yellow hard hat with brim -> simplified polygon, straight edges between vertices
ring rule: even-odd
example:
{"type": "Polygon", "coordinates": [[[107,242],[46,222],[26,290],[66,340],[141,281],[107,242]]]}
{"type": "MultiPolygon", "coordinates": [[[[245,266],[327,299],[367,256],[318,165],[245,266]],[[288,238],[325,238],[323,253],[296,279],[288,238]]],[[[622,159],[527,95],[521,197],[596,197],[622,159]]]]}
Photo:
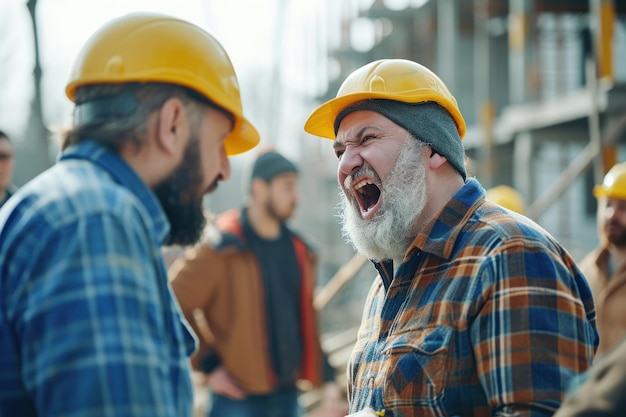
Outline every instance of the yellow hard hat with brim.
{"type": "Polygon", "coordinates": [[[593,191],[593,195],[597,198],[609,197],[613,198],[626,199],[626,161],[615,165],[611,168],[605,176],[601,185],[594,186],[593,191]]]}
{"type": "Polygon", "coordinates": [[[220,43],[206,31],[189,22],[165,15],[150,13],[132,13],[111,21],[91,36],[76,59],[65,91],[68,98],[73,101],[76,89],[82,86],[100,84],[114,84],[138,82],[160,82],[182,86],[193,90],[233,115],[235,121],[233,130],[224,143],[228,156],[244,152],[256,146],[260,140],[258,131],[244,116],[237,76],[228,55],[220,43]]]}
{"type": "Polygon", "coordinates": [[[304,130],[309,133],[318,136],[335,140],[334,122],[341,111],[351,105],[367,99],[383,99],[394,100],[409,103],[435,102],[447,110],[455,122],[461,140],[466,132],[466,125],[460,111],[456,100],[439,77],[430,70],[422,65],[412,61],[403,59],[382,59],[368,64],[356,70],[348,76],[339,89],[336,97],[322,104],[312,112],[305,123],[304,130]]]}

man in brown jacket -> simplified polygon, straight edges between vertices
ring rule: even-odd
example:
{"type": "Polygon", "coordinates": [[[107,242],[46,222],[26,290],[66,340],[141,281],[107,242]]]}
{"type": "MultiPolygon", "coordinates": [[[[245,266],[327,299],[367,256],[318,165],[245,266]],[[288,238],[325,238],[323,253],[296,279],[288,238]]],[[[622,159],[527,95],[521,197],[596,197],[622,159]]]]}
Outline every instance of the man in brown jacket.
{"type": "Polygon", "coordinates": [[[597,223],[600,246],[587,255],[580,263],[580,267],[587,279],[591,288],[597,313],[597,324],[600,340],[596,357],[602,356],[617,346],[626,336],[626,179],[626,162],[615,164],[605,176],[602,184],[595,186],[593,192],[598,201],[597,223]]]}
{"type": "Polygon", "coordinates": [[[626,339],[616,347],[598,360],[586,374],[580,379],[580,385],[570,393],[553,417],[626,417],[626,339]]]}
{"type": "Polygon", "coordinates": [[[212,395],[208,416],[251,417],[297,417],[298,410],[296,382],[301,379],[316,385],[324,385],[326,415],[345,415],[340,403],[339,392],[333,382],[334,374],[320,346],[316,316],[312,303],[315,284],[315,254],[302,238],[284,224],[294,214],[298,198],[298,175],[296,166],[277,152],[267,152],[257,158],[252,168],[249,203],[242,210],[232,209],[217,217],[215,224],[219,232],[211,242],[192,249],[170,267],[171,284],[185,315],[200,339],[200,348],[191,360],[194,369],[203,371],[212,395]]]}

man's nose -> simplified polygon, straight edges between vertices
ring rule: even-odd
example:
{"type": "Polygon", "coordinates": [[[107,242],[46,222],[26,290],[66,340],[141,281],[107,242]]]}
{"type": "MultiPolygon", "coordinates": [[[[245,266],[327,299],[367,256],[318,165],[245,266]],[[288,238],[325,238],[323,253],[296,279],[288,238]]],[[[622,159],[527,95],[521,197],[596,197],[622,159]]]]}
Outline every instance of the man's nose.
{"type": "Polygon", "coordinates": [[[357,148],[346,148],[340,158],[338,167],[339,171],[346,175],[350,175],[351,174],[358,169],[363,166],[363,161],[362,157],[359,152],[357,148]]]}

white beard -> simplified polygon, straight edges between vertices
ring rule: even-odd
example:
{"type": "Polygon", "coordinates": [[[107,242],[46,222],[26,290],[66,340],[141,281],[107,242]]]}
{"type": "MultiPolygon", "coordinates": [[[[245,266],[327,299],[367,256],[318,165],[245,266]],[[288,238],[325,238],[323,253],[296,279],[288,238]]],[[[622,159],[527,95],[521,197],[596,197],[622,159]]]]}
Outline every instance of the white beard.
{"type": "Polygon", "coordinates": [[[420,215],[426,204],[426,172],[423,162],[423,150],[426,146],[424,143],[411,137],[400,151],[395,164],[384,184],[368,164],[359,170],[359,174],[365,172],[381,184],[381,195],[382,203],[374,218],[370,220],[364,220],[361,216],[358,205],[352,196],[348,197],[341,191],[341,199],[339,216],[344,238],[359,252],[376,261],[391,260],[398,262],[402,260],[409,245],[415,237],[415,229],[414,220],[420,215]]]}

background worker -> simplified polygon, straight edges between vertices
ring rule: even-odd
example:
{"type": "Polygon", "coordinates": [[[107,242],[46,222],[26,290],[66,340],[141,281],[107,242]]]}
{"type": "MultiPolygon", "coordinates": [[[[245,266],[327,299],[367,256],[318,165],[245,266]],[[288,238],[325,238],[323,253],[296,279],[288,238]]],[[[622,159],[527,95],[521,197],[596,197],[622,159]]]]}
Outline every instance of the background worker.
{"type": "Polygon", "coordinates": [[[170,268],[171,284],[184,313],[200,337],[200,348],[193,360],[194,368],[204,372],[211,395],[208,416],[257,417],[295,417],[299,415],[297,382],[301,379],[318,386],[324,382],[321,415],[343,417],[347,411],[341,400],[339,390],[334,383],[334,373],[320,346],[317,321],[313,303],[316,274],[316,255],[309,245],[285,223],[295,214],[298,200],[298,171],[296,165],[277,152],[270,151],[259,155],[252,167],[247,204],[243,209],[232,209],[219,215],[215,222],[218,232],[213,241],[191,249],[170,268]]]}
{"type": "Polygon", "coordinates": [[[341,215],[343,232],[358,251],[370,258],[379,273],[369,290],[357,341],[348,365],[350,411],[361,416],[376,417],[375,411],[394,416],[551,416],[559,406],[571,379],[589,368],[597,342],[593,305],[589,287],[573,259],[557,241],[532,221],[485,200],[485,191],[475,178],[467,178],[462,141],[466,126],[456,101],[436,74],[416,62],[399,59],[373,61],[351,73],[341,86],[336,97],[320,105],[308,118],[304,130],[314,135],[331,139],[338,163],[337,176],[342,193],[341,215]]]}
{"type": "Polygon", "coordinates": [[[584,257],[580,264],[582,270],[588,281],[592,291],[597,313],[597,323],[600,341],[596,355],[603,355],[619,344],[626,336],[626,183],[626,162],[622,162],[613,166],[605,176],[602,184],[594,186],[593,194],[597,199],[598,204],[597,213],[597,231],[600,245],[584,257]]]}
{"type": "Polygon", "coordinates": [[[590,370],[580,377],[577,386],[573,388],[553,417],[621,417],[626,416],[626,372],[626,340],[622,340],[616,347],[597,358],[590,370]]]}
{"type": "Polygon", "coordinates": [[[203,197],[231,174],[227,155],[244,151],[259,143],[259,135],[243,116],[236,75],[225,50],[211,35],[189,22],[162,15],[139,13],[116,18],[97,31],[86,43],[75,62],[65,94],[75,103],[72,128],[64,138],[58,162],[21,188],[0,211],[0,416],[188,417],[192,415],[193,393],[188,358],[196,346],[171,292],[160,250],[163,244],[191,244],[198,239],[204,226],[203,197]]]}
{"type": "Polygon", "coordinates": [[[7,134],[0,130],[0,207],[2,207],[9,197],[13,194],[14,190],[11,184],[14,166],[14,148],[7,134]]]}

